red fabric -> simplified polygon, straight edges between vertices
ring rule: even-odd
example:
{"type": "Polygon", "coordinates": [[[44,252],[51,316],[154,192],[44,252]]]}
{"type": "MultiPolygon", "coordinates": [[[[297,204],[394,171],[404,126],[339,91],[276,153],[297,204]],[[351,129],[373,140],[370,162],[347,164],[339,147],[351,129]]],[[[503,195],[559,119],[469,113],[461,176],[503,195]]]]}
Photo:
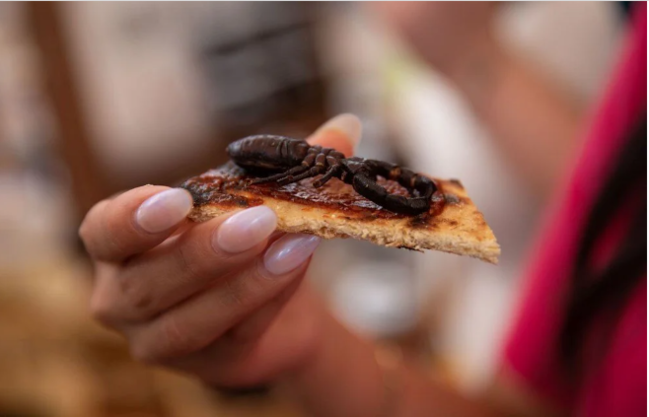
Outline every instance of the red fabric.
{"type": "MultiPolygon", "coordinates": [[[[504,365],[515,372],[532,389],[547,400],[577,416],[601,417],[606,416],[646,416],[647,386],[646,372],[647,344],[646,277],[630,298],[609,340],[610,344],[602,361],[591,363],[589,376],[577,390],[569,388],[561,371],[557,356],[557,338],[562,320],[564,296],[576,254],[580,231],[599,190],[640,112],[646,110],[647,74],[647,25],[646,2],[637,5],[631,26],[627,46],[612,83],[608,86],[601,105],[595,113],[582,151],[563,196],[551,217],[527,276],[520,310],[504,346],[503,355],[504,365]]],[[[614,220],[599,244],[600,249],[615,246],[624,223],[614,220]]]]}

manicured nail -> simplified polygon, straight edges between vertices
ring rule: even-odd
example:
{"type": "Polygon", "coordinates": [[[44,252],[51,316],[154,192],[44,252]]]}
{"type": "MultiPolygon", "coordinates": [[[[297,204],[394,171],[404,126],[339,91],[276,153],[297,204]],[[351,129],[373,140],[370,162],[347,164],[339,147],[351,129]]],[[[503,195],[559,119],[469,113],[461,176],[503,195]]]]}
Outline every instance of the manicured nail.
{"type": "Polygon", "coordinates": [[[317,236],[305,235],[286,235],[276,241],[269,247],[264,256],[264,266],[271,274],[278,275],[282,275],[295,269],[307,260],[313,253],[316,249],[321,239],[317,236]]]}
{"type": "Polygon", "coordinates": [[[238,253],[250,249],[268,238],[275,229],[277,224],[277,216],[271,209],[265,206],[257,206],[237,213],[230,217],[225,222],[221,224],[213,240],[213,244],[219,249],[231,253],[238,253]]]}
{"type": "Polygon", "coordinates": [[[193,201],[189,192],[183,189],[178,188],[174,188],[159,193],[151,197],[141,204],[136,213],[136,222],[142,229],[150,233],[158,233],[169,229],[177,224],[187,216],[193,207],[193,201]]]}
{"type": "Polygon", "coordinates": [[[342,133],[351,140],[355,149],[361,140],[362,132],[362,124],[359,118],[353,114],[345,113],[337,116],[329,120],[318,129],[316,133],[328,130],[336,130],[342,133]]]}

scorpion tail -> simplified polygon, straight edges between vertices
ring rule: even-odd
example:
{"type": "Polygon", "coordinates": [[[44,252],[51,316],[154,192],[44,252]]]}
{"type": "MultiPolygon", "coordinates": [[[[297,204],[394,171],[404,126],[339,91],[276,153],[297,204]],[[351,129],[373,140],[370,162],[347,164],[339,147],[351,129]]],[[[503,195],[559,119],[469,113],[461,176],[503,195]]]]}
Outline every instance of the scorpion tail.
{"type": "Polygon", "coordinates": [[[352,184],[355,190],[361,195],[372,201],[380,206],[397,213],[411,215],[416,215],[424,212],[428,210],[430,206],[430,196],[408,197],[388,193],[386,189],[376,183],[376,181],[365,174],[358,173],[354,176],[352,184]]]}
{"type": "Polygon", "coordinates": [[[366,162],[370,168],[370,172],[373,172],[387,179],[395,181],[408,190],[411,195],[415,195],[426,199],[430,199],[437,188],[433,181],[426,177],[416,173],[410,170],[388,162],[373,160],[367,160],[366,162]]]}

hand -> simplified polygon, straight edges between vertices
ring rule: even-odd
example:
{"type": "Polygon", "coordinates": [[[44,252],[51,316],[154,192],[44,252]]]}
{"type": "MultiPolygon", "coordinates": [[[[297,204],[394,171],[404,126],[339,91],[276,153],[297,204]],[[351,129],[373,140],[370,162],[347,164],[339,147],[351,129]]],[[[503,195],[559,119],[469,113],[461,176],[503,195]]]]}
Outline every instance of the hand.
{"type": "MultiPolygon", "coordinates": [[[[188,191],[159,186],[145,186],[130,190],[112,199],[100,202],[88,212],[79,233],[96,267],[91,303],[92,314],[104,325],[118,331],[127,338],[133,356],[140,361],[162,365],[195,375],[209,384],[225,387],[242,387],[265,383],[306,361],[318,345],[318,319],[325,309],[302,281],[319,239],[314,236],[281,234],[275,231],[277,219],[272,210],[264,206],[254,207],[199,224],[192,223],[185,218],[192,208],[192,200],[188,191]]],[[[352,154],[354,143],[360,139],[360,121],[351,115],[343,115],[331,120],[308,139],[312,143],[336,148],[347,155],[352,154]]]]}
{"type": "Polygon", "coordinates": [[[417,51],[431,64],[444,73],[452,72],[474,53],[493,46],[492,23],[496,7],[496,2],[378,2],[370,4],[379,17],[406,39],[413,48],[417,51]]]}

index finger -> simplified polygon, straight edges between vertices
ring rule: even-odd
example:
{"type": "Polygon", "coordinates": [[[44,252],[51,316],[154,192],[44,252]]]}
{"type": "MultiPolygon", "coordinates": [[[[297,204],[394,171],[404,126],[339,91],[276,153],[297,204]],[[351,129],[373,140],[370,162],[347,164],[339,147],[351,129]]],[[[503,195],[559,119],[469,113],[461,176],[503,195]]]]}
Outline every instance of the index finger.
{"type": "MultiPolygon", "coordinates": [[[[189,193],[181,189],[171,189],[164,187],[145,186],[128,191],[112,199],[97,204],[87,215],[80,229],[79,233],[90,255],[99,260],[118,262],[157,246],[173,233],[192,208],[192,199],[189,193]]],[[[336,149],[348,156],[352,155],[361,135],[361,124],[358,118],[350,114],[343,114],[331,119],[307,139],[312,144],[336,149]]]]}
{"type": "Polygon", "coordinates": [[[341,114],[331,119],[324,124],[305,140],[312,145],[319,145],[323,147],[332,148],[342,153],[347,157],[353,156],[354,152],[360,141],[362,132],[362,126],[359,118],[351,114],[341,114]]]}

